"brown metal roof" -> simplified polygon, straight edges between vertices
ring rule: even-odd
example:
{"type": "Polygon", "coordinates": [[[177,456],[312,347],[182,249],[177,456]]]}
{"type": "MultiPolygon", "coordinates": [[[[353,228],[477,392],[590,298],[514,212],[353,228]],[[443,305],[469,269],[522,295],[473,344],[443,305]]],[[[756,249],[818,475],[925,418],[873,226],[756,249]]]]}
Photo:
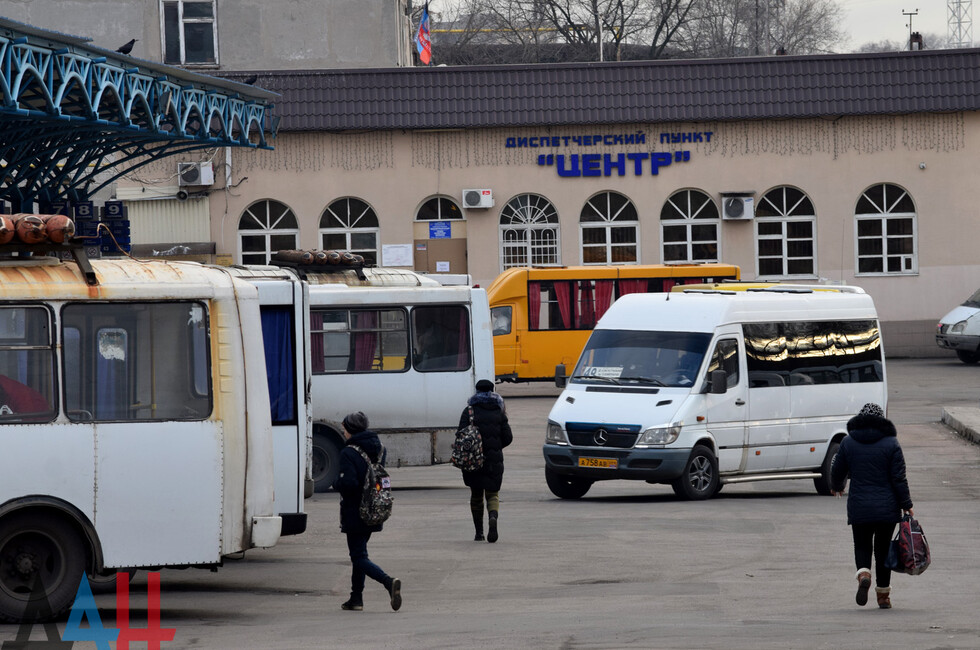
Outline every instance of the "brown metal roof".
{"type": "MultiPolygon", "coordinates": [[[[271,114],[282,117],[281,131],[312,131],[461,129],[547,125],[595,125],[661,122],[718,121],[980,110],[980,48],[889,53],[607,63],[258,72],[257,85],[281,95],[271,114]]],[[[256,72],[223,73],[230,79],[239,79],[256,72]]]]}

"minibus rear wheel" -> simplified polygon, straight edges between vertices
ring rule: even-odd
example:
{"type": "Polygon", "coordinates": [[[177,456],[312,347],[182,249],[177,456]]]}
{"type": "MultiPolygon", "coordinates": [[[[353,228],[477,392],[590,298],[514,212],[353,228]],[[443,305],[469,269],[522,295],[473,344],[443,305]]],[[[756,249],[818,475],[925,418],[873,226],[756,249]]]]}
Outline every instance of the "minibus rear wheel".
{"type": "Polygon", "coordinates": [[[709,447],[700,444],[695,445],[685,467],[682,475],[671,483],[671,487],[677,496],[689,500],[704,500],[712,497],[718,492],[720,483],[717,460],[709,447]]]}
{"type": "Polygon", "coordinates": [[[839,442],[834,441],[830,445],[821,468],[821,477],[813,479],[817,493],[824,496],[830,496],[832,493],[831,480],[831,469],[833,461],[838,451],[840,446],[839,442]]]}
{"type": "Polygon", "coordinates": [[[571,476],[558,474],[547,468],[545,470],[547,484],[549,488],[555,496],[564,499],[578,499],[584,496],[590,489],[594,481],[571,476]]]}
{"type": "Polygon", "coordinates": [[[339,472],[339,464],[340,448],[329,433],[318,430],[313,435],[312,464],[312,476],[315,486],[315,492],[325,492],[330,489],[339,472]]]}

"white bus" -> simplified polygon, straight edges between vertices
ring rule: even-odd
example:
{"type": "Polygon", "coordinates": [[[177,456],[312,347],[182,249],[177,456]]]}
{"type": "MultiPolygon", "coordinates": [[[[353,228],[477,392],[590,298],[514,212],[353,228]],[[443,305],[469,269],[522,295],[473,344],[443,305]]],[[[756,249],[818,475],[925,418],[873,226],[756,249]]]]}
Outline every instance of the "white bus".
{"type": "Polygon", "coordinates": [[[387,448],[389,466],[427,465],[448,460],[459,416],[478,379],[493,379],[494,366],[488,300],[484,289],[468,286],[444,286],[430,277],[410,271],[381,268],[351,268],[316,266],[288,266],[289,270],[306,281],[309,290],[311,391],[313,418],[312,472],[317,492],[328,489],[336,476],[339,451],[343,445],[340,422],[347,413],[362,410],[387,448]]]}
{"type": "Polygon", "coordinates": [[[756,290],[703,290],[681,293],[628,295],[615,302],[597,324],[566,387],[550,412],[543,451],[549,488],[560,498],[580,498],[596,480],[631,479],[670,484],[679,497],[706,500],[728,483],[783,479],[812,479],[819,494],[830,494],[829,469],[840,440],[847,434],[846,423],[868,401],[886,407],[887,386],[878,320],[871,297],[858,287],[773,287],[756,290]]]}
{"type": "MultiPolygon", "coordinates": [[[[65,262],[49,257],[0,261],[0,485],[0,620],[17,620],[38,606],[31,593],[40,582],[49,610],[35,615],[52,619],[70,607],[82,576],[149,567],[216,567],[229,555],[277,544],[283,524],[274,504],[272,429],[258,290],[224,270],[192,263],[119,261],[65,262]]],[[[289,482],[301,494],[288,507],[302,511],[301,472],[289,482]]]]}

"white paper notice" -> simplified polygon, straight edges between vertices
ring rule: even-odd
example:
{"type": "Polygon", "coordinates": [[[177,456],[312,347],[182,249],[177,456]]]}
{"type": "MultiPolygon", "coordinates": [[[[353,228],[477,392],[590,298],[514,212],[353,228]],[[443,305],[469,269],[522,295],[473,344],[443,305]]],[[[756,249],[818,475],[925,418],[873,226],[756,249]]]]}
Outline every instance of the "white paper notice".
{"type": "Polygon", "coordinates": [[[450,261],[436,261],[436,272],[450,272],[450,261]]]}
{"type": "Polygon", "coordinates": [[[382,245],[382,266],[388,267],[409,266],[413,266],[413,253],[411,244],[401,244],[397,245],[382,245]]]}

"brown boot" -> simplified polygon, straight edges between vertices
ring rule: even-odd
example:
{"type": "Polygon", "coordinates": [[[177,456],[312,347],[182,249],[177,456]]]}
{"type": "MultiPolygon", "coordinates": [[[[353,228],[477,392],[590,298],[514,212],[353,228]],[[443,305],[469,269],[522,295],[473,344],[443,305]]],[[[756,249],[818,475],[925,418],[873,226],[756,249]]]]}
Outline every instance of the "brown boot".
{"type": "Polygon", "coordinates": [[[890,609],[892,606],[890,600],[890,595],[891,587],[875,587],[878,606],[882,609],[890,609]]]}
{"type": "Polygon", "coordinates": [[[872,575],[870,569],[862,568],[857,571],[856,578],[859,584],[859,585],[855,598],[857,605],[864,606],[868,603],[868,594],[871,584],[872,575]]]}

